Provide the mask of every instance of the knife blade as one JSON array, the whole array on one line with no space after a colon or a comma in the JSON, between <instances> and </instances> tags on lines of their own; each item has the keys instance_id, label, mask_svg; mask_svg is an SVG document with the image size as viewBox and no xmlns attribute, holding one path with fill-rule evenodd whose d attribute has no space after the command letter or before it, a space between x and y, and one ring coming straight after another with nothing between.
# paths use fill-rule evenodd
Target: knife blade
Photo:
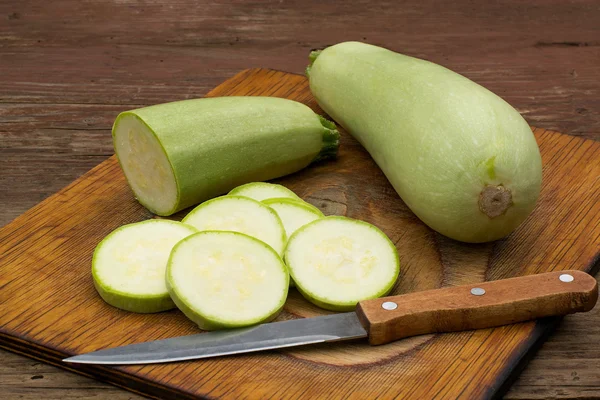
<instances>
[{"instance_id":1,"label":"knife blade","mask_svg":"<svg viewBox=\"0 0 600 400\"><path fill-rule=\"evenodd\" d=\"M70 363L122 365L159 363L188 360L329 342L367 338L372 345L384 344L407 337L421 334L459 331L493 327L545 317L588 311L595 306L598 296L598 286L594 277L581 271L574 270L553 272L468 285L419 292L362 301L358 304L356 312L343 313L263 324L246 328L209 332L111 348L74 356L63 360Z\"/></svg>"},{"instance_id":2,"label":"knife blade","mask_svg":"<svg viewBox=\"0 0 600 400\"><path fill-rule=\"evenodd\" d=\"M253 327L209 332L130 345L98 351L65 359L66 362L95 364L140 364L179 361L289 347L310 344L362 338L367 337L367 332L362 326L354 312L303 319L298 319L259 325Z\"/></svg>"}]
</instances>

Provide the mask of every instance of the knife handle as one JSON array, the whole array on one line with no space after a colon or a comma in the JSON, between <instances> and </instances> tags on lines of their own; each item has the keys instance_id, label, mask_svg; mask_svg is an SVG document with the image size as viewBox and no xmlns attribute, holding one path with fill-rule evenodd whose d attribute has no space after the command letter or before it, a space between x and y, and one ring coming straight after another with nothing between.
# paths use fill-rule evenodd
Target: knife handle
<instances>
[{"instance_id":1,"label":"knife handle","mask_svg":"<svg viewBox=\"0 0 600 400\"><path fill-rule=\"evenodd\" d=\"M356 312L363 326L367 330L370 343L374 345L384 344L406 337L439 332L450 332L486 328L520 322L544 317L564 315L577 312L590 311L594 306L598 297L598 286L594 277L581 271L570 270L545 273L482 283L424 291L363 301L359 303Z\"/></svg>"}]
</instances>

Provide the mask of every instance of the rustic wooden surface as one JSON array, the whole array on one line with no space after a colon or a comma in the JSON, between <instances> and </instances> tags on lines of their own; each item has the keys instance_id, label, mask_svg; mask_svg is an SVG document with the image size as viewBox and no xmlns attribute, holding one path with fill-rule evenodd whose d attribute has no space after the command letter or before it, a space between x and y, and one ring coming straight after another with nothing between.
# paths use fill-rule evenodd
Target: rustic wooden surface
<instances>
[{"instance_id":1,"label":"rustic wooden surface","mask_svg":"<svg viewBox=\"0 0 600 400\"><path fill-rule=\"evenodd\" d=\"M600 155L600 142L535 128L544 166L544 183L538 205L528 220L506 239L486 244L474 245L455 242L431 231L407 209L365 150L342 130L339 158L334 162L324 162L278 180L327 214L341 214L371 222L381 228L397 246L402 262L401 275L391 295L555 270L596 268L600 241L600 180L600 164L594 162ZM545 320L482 330L440 335L425 335L375 347L363 343L325 345L185 363L111 368L81 365L65 366L154 396L261 397L280 398L315 397L327 392L329 399L354 396L418 398L488 397L497 393L543 335L549 322ZM0 275L4 307L0 311L0 346L59 364L62 357L108 347L194 333L198 328L177 311L148 315L128 313L106 305L97 295L90 280L89 264L94 246L109 232L124 224L149 218L153 215L134 200L114 156L0 230ZM265 95L280 96L302 101L320 113L303 76L256 68L240 72L207 95ZM296 291L292 291L278 320L318 315L326 313L304 300ZM180 220L186 209L173 217Z\"/></svg>"},{"instance_id":2,"label":"rustic wooden surface","mask_svg":"<svg viewBox=\"0 0 600 400\"><path fill-rule=\"evenodd\" d=\"M109 130L116 113L128 108L184 98L199 97L226 78L247 67L261 66L301 73L309 49L345 40L363 40L446 65L491 89L512 103L532 125L599 140L600 134L600 9L596 0L565 1L505 1L489 3L464 0L439 4L433 1L387 2L347 1L343 3L311 1L240 1L219 3L202 1L140 1L98 2L66 0L52 2L14 1L0 2L0 186L1 226L64 186L112 154ZM597 307L593 312L566 317L507 394L510 399L600 397L600 312ZM127 392L2 351L0 355L0 398L105 398L134 398Z\"/></svg>"}]
</instances>

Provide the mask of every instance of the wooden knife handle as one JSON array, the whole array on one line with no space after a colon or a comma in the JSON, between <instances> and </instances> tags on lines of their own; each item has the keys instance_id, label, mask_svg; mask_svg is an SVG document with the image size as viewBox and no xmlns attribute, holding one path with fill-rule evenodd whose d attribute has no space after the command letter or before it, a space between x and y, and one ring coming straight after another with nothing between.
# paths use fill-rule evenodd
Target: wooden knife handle
<instances>
[{"instance_id":1,"label":"wooden knife handle","mask_svg":"<svg viewBox=\"0 0 600 400\"><path fill-rule=\"evenodd\" d=\"M570 270L553 272L475 284L419 292L364 301L359 303L356 311L360 321L368 333L369 342L374 345L384 344L403 338L422 334L468 330L492 327L530 320L543 317L564 315L577 312L590 311L594 306L598 297L598 286L594 277L581 271Z\"/></svg>"}]
</instances>

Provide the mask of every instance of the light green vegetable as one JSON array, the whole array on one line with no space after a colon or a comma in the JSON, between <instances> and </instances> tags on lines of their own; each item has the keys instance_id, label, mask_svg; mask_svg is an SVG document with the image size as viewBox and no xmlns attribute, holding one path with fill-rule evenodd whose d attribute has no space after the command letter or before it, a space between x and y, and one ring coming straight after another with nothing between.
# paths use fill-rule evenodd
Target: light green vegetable
<instances>
[{"instance_id":1,"label":"light green vegetable","mask_svg":"<svg viewBox=\"0 0 600 400\"><path fill-rule=\"evenodd\" d=\"M153 212L160 215L169 215L205 200L224 193L245 182L269 180L297 171L316 161L336 156L339 136L333 124L314 113L310 108L300 103L281 98L259 97L223 97L189 100L157 105L120 113L113 126L113 140L116 154L130 186L139 202Z\"/></svg>"},{"instance_id":2,"label":"light green vegetable","mask_svg":"<svg viewBox=\"0 0 600 400\"><path fill-rule=\"evenodd\" d=\"M517 111L498 96L468 79L441 66L363 43L345 42L311 55L312 65L307 68L311 90L321 107L356 138L369 152L403 200L418 217L433 229L449 237L466 242L485 242L501 238L513 231L532 211L539 195L541 184L541 158L537 144L529 126Z\"/></svg>"},{"instance_id":3,"label":"light green vegetable","mask_svg":"<svg viewBox=\"0 0 600 400\"><path fill-rule=\"evenodd\" d=\"M281 220L288 238L297 230L301 227L311 222L324 216L320 210L314 206L299 199L295 200L290 198L270 198L262 201L267 205L273 209L277 213ZM290 278L290 286L294 288L295 282Z\"/></svg>"},{"instance_id":4,"label":"light green vegetable","mask_svg":"<svg viewBox=\"0 0 600 400\"><path fill-rule=\"evenodd\" d=\"M281 185L263 182L252 182L236 187L227 194L231 195L244 196L260 201L273 198L287 198L301 200L293 191Z\"/></svg>"},{"instance_id":5,"label":"light green vegetable","mask_svg":"<svg viewBox=\"0 0 600 400\"><path fill-rule=\"evenodd\" d=\"M247 197L226 195L205 202L193 209L182 221L194 227L200 231L230 231L239 232L257 238L273 248L278 254L282 256L287 239L285 231L281 220L275 211L263 203Z\"/></svg>"},{"instance_id":6,"label":"light green vegetable","mask_svg":"<svg viewBox=\"0 0 600 400\"><path fill-rule=\"evenodd\" d=\"M320 218L298 229L290 238L285 253L285 260L298 289L305 298L321 308L337 311L352 311L359 301L380 297L390 292L399 274L399 258L395 246L383 232L374 226L365 222L337 216Z\"/></svg>"},{"instance_id":7,"label":"light green vegetable","mask_svg":"<svg viewBox=\"0 0 600 400\"><path fill-rule=\"evenodd\" d=\"M283 262L270 246L261 241L246 235L234 232L221 232L207 231L195 234L179 242L172 251L168 264L166 276L167 286L172 298L179 309L202 329L209 330L240 327L270 321L279 314L287 297L289 275Z\"/></svg>"},{"instance_id":8,"label":"light green vegetable","mask_svg":"<svg viewBox=\"0 0 600 400\"><path fill-rule=\"evenodd\" d=\"M176 307L168 293L165 281L165 273L169 255L174 245L182 239L198 231L194 228L178 222L166 220L150 220L123 226L113 231L102 240L95 249L92 261L92 273L94 284L99 294L108 304L121 309L141 313L153 313L167 310Z\"/></svg>"},{"instance_id":9,"label":"light green vegetable","mask_svg":"<svg viewBox=\"0 0 600 400\"><path fill-rule=\"evenodd\" d=\"M288 239L299 228L311 222L324 216L320 210L314 206L301 200L296 200L288 198L272 198L261 201L276 211L282 222Z\"/></svg>"}]
</instances>

